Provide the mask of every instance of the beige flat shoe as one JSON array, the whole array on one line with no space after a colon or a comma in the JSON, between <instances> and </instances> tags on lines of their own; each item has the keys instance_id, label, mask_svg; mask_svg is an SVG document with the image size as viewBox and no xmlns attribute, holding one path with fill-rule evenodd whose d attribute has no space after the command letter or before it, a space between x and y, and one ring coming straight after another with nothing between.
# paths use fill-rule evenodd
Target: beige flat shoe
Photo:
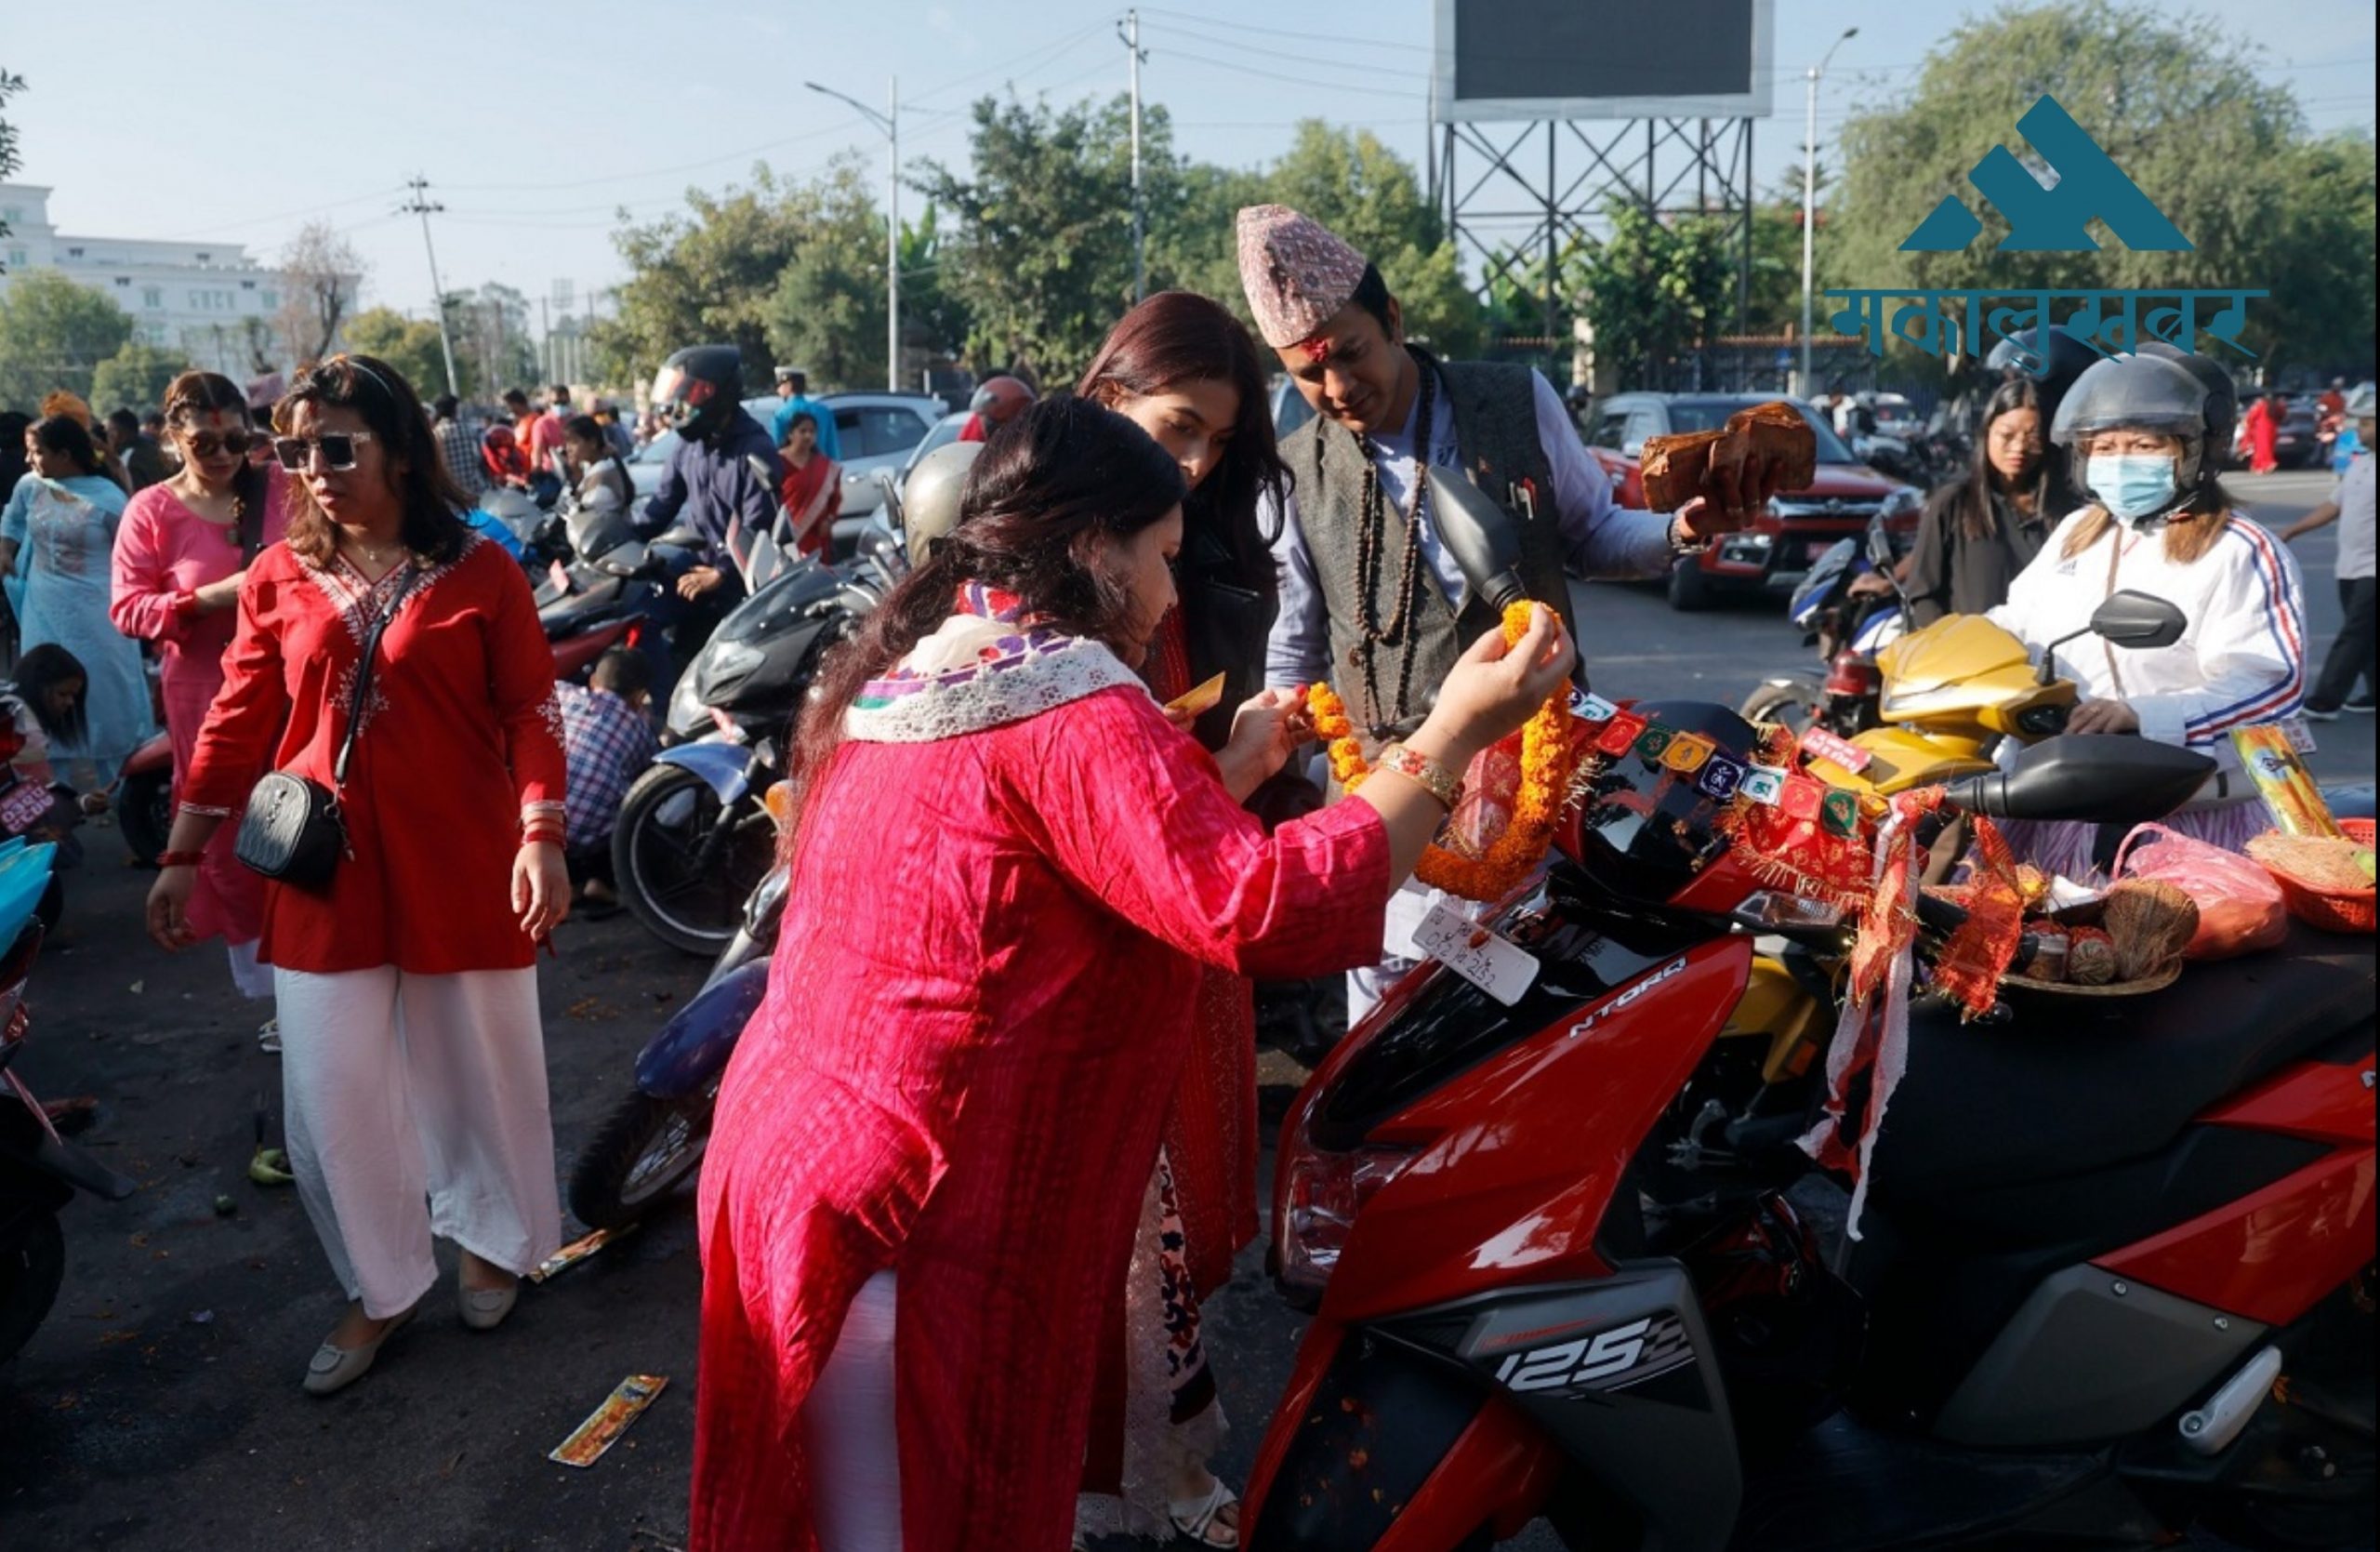
<instances>
[{"instance_id":1,"label":"beige flat shoe","mask_svg":"<svg viewBox=\"0 0 2380 1552\"><path fill-rule=\"evenodd\" d=\"M302 1388L311 1395L328 1396L362 1378L372 1367L381 1346L414 1317L418 1305L390 1319L373 1341L352 1348L342 1348L325 1340L310 1360Z\"/></svg>"},{"instance_id":2,"label":"beige flat shoe","mask_svg":"<svg viewBox=\"0 0 2380 1552\"><path fill-rule=\"evenodd\" d=\"M476 1331L491 1331L504 1322L516 1304L520 1286L517 1279L510 1284L498 1290L477 1290L461 1283L458 1276L457 1293L461 1318L465 1326Z\"/></svg>"}]
</instances>

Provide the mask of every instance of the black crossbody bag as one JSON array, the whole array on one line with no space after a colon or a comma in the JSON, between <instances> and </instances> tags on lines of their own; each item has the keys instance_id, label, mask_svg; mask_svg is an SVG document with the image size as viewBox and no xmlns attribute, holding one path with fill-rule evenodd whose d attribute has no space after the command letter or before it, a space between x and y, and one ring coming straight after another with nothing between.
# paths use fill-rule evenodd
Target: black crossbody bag
<instances>
[{"instance_id":1,"label":"black crossbody bag","mask_svg":"<svg viewBox=\"0 0 2380 1552\"><path fill-rule=\"evenodd\" d=\"M328 883L341 856L348 854L348 834L338 801L369 696L380 637L413 586L416 574L409 572L368 631L348 708L349 723L335 763L332 788L285 770L268 773L254 787L234 841L235 859L260 875L296 887L319 890Z\"/></svg>"}]
</instances>

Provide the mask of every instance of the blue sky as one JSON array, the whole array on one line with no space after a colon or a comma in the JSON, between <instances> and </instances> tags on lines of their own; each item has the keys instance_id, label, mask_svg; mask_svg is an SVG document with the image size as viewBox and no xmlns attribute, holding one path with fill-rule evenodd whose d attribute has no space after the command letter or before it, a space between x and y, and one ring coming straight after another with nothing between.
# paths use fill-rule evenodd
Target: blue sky
<instances>
[{"instance_id":1,"label":"blue sky","mask_svg":"<svg viewBox=\"0 0 2380 1552\"><path fill-rule=\"evenodd\" d=\"M226 8L120 0L98 10L0 0L0 65L28 79L7 112L21 129L22 180L54 186L52 219L77 233L234 240L269 258L303 220L320 217L344 229L371 265L366 299L426 312L430 290L417 221L393 213L403 179L421 171L448 207L436 220L439 264L450 287L499 279L536 297L563 278L584 292L622 277L608 234L616 205L647 218L677 206L686 187L739 181L758 158L796 175L853 153L880 179L885 145L845 106L801 88L813 79L880 104L889 73L901 76L904 156L963 161L969 100L1004 85L1061 101L1124 88L1127 60L1114 27L1124 7L1085 0L882 0L864 5L716 0L697 7L608 1L501 7L428 0L378 7L250 2ZM1298 6L1224 0L1197 7L1143 7L1145 94L1172 113L1180 149L1201 159L1245 166L1268 160L1302 116L1368 127L1417 161L1424 153L1430 0L1308 0ZM1777 0L1776 114L1754 128L1755 176L1765 188L1799 157L1803 71L1844 25L1861 29L1835 56L1819 107L1820 147L1849 111L1905 87L1932 42L1978 7L1903 0ZM2373 13L2333 0L2220 0L2194 9L2264 43L2266 74L2294 86L2317 129L2373 123Z\"/></svg>"}]
</instances>

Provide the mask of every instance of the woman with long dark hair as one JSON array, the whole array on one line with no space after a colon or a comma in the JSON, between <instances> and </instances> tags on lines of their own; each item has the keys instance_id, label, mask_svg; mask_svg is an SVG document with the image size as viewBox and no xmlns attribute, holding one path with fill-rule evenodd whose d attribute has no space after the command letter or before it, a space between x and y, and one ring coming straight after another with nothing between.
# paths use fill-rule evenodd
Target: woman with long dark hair
<instances>
[{"instance_id":1,"label":"woman with long dark hair","mask_svg":"<svg viewBox=\"0 0 2380 1552\"><path fill-rule=\"evenodd\" d=\"M266 882L262 956L273 968L284 1057L285 1134L300 1195L350 1306L310 1362L304 1388L325 1395L359 1378L434 1282L433 1235L460 1247L459 1314L475 1330L496 1326L512 1308L518 1280L557 1247L561 1225L533 954L569 898L562 855L564 763L550 655L521 566L469 528L415 391L393 368L371 356L338 355L305 370L275 410L277 461L298 479L284 541L263 551L244 579L224 685L201 728L149 912L151 933L170 948L193 940L190 909L205 847L269 769L334 788L347 842L325 885ZM363 649L379 630L365 695ZM353 722L352 753L342 780L337 764Z\"/></svg>"},{"instance_id":2,"label":"woman with long dark hair","mask_svg":"<svg viewBox=\"0 0 2380 1552\"><path fill-rule=\"evenodd\" d=\"M124 488L104 473L96 444L81 420L57 414L31 422L22 440L30 470L19 482L0 517L0 573L27 563L20 620L22 647L55 642L73 655L87 671L86 726L78 738L60 741L54 752L61 777L83 792L86 809L101 810L121 763L153 733L148 686L138 646L119 634L108 617L110 558L126 502Z\"/></svg>"},{"instance_id":3,"label":"woman with long dark hair","mask_svg":"<svg viewBox=\"0 0 2380 1552\"><path fill-rule=\"evenodd\" d=\"M2006 601L2011 584L2039 552L2054 524L2050 463L2045 454L2048 429L2038 387L2029 375L2011 374L1993 391L1983 411L1970 473L1934 490L1923 516L1904 582L1916 625L1923 627L1950 614L1982 614Z\"/></svg>"},{"instance_id":4,"label":"woman with long dark hair","mask_svg":"<svg viewBox=\"0 0 2380 1552\"><path fill-rule=\"evenodd\" d=\"M231 644L239 593L248 567L266 547L280 542L286 526L287 476L276 469L257 468L246 458L251 444L265 435L250 426L244 391L227 377L195 370L174 378L165 396L165 423L182 459L178 473L136 494L127 504L113 555L112 620L125 635L158 643L161 689L178 786L186 776L206 713L224 681L224 658ZM236 988L250 999L272 996L271 972L257 960L263 915L263 880L231 857L235 816L207 845L190 909L193 935L225 939ZM267 1049L277 1048L278 1035L268 1030Z\"/></svg>"},{"instance_id":5,"label":"woman with long dark hair","mask_svg":"<svg viewBox=\"0 0 2380 1552\"><path fill-rule=\"evenodd\" d=\"M1549 612L1510 650L1491 632L1448 673L1429 719L1348 802L1265 833L1218 780L1215 760L1168 724L1138 673L1175 598L1170 568L1183 545L1182 479L1172 458L1123 417L1072 396L1037 405L995 435L967 478L961 523L829 661L797 739L788 901L766 993L727 1071L699 1191L706 1279L691 1543L698 1549L815 1545L840 1552L1053 1551L1067 1544L1082 1467L1098 1318L1121 1287L1162 1124L1161 1094L1186 1058L1199 965L1302 977L1371 959L1392 885L1416 863L1468 758L1520 723L1563 680L1574 655ZM1241 708L1227 755L1260 772L1279 766L1298 735L1291 696L1269 691Z\"/></svg>"},{"instance_id":6,"label":"woman with long dark hair","mask_svg":"<svg viewBox=\"0 0 2380 1552\"><path fill-rule=\"evenodd\" d=\"M1253 990L1244 976L1206 968L1195 997L1193 1047L1166 1106L1164 1138L1142 1208L1130 1271L1104 1334L1078 1534L1185 1535L1209 1546L1237 1545L1236 1499L1208 1466L1224 1430L1198 1306L1230 1279L1233 1254L1256 1235L1256 1136ZM1143 676L1164 704L1221 675L1220 702L1204 715L1169 714L1219 757L1226 756L1235 710L1262 688L1264 643L1278 605L1275 566L1256 511L1262 493L1285 494L1289 478L1277 455L1260 359L1243 325L1216 301L1188 292L1151 296L1117 323L1076 391L1133 420L1173 458L1185 487L1177 607L1162 620ZM1235 763L1222 767L1225 788L1246 802L1261 774Z\"/></svg>"}]
</instances>

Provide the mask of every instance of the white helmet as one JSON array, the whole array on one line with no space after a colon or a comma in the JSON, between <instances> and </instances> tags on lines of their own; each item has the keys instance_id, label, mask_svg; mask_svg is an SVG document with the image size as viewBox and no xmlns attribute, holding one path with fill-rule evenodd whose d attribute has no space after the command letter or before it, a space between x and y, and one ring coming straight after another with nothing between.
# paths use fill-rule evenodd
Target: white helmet
<instances>
[{"instance_id":1,"label":"white helmet","mask_svg":"<svg viewBox=\"0 0 2380 1552\"><path fill-rule=\"evenodd\" d=\"M929 560L932 544L958 527L961 517L961 498L969 470L985 444L978 442L951 442L924 455L910 471L901 492L899 507L911 567L922 567Z\"/></svg>"}]
</instances>

